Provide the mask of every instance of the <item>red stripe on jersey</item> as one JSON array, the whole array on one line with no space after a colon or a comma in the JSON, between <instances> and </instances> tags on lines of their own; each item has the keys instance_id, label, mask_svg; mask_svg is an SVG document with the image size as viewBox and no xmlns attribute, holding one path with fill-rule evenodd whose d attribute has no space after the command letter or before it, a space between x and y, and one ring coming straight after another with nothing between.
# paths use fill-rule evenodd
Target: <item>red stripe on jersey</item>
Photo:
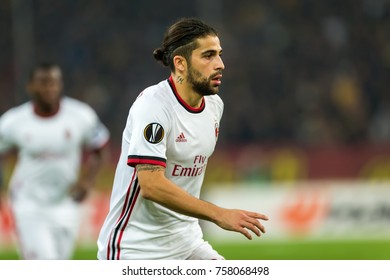
<instances>
[{"instance_id":1,"label":"red stripe on jersey","mask_svg":"<svg viewBox=\"0 0 390 280\"><path fill-rule=\"evenodd\" d=\"M117 244L118 244L117 248L118 248L117 256L117 260L121 259L120 258L120 245L123 234L125 229L127 225L133 209L138 197L140 191L140 187L138 186L137 185L137 189L133 200L132 201L128 215L127 215L125 223L124 223L120 232L120 233Z\"/></svg>"},{"instance_id":2,"label":"red stripe on jersey","mask_svg":"<svg viewBox=\"0 0 390 280\"><path fill-rule=\"evenodd\" d=\"M165 167L166 167L166 163L164 159L150 158L141 158L131 157L133 158L128 158L127 163L129 166L134 167L138 164L144 164L159 165Z\"/></svg>"},{"instance_id":3,"label":"red stripe on jersey","mask_svg":"<svg viewBox=\"0 0 390 280\"><path fill-rule=\"evenodd\" d=\"M133 172L133 175L126 193L126 195L122 210L121 214L117 220L116 225L115 223L114 230L120 223L120 222L125 214L128 207L130 194L131 193L132 185L134 184L136 172ZM111 242L110 242L112 234L112 232L111 232L109 240L107 247L107 259L110 259L110 255L111 251L110 248ZM135 187L137 186L132 186ZM114 240L113 241L114 243Z\"/></svg>"},{"instance_id":4,"label":"red stripe on jersey","mask_svg":"<svg viewBox=\"0 0 390 280\"><path fill-rule=\"evenodd\" d=\"M199 108L195 108L186 103L181 97L178 93L178 92L174 83L173 80L172 76L170 76L168 80L169 83L172 89L175 96L181 105L188 111L192 113L199 113L203 111L205 107L205 104L204 97L202 97L202 102Z\"/></svg>"},{"instance_id":5,"label":"red stripe on jersey","mask_svg":"<svg viewBox=\"0 0 390 280\"><path fill-rule=\"evenodd\" d=\"M109 241L107 245L107 254L106 259L109 260L110 259L109 255L110 257L110 242L112 234L112 231L110 234Z\"/></svg>"}]
</instances>

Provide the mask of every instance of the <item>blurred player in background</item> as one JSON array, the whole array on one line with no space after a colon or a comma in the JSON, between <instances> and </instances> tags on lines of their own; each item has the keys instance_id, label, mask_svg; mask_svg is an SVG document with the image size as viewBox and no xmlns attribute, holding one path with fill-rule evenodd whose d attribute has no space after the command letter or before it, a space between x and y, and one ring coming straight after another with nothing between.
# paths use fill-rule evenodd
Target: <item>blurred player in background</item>
<instances>
[{"instance_id":1,"label":"blurred player in background","mask_svg":"<svg viewBox=\"0 0 390 280\"><path fill-rule=\"evenodd\" d=\"M81 205L94 185L97 174L107 156L107 145L110 135L108 129L102 124L94 110L86 104L69 97L62 96L63 85L62 72L58 65L50 63L43 63L38 65L32 70L28 84L27 89L31 97L31 101L9 110L0 117L0 152L17 150L17 161L10 182L9 193L10 205L15 224L20 254L23 259L68 259L72 257L79 230L81 219ZM83 156L85 151L89 152L84 164Z\"/></svg>"},{"instance_id":2,"label":"blurred player in background","mask_svg":"<svg viewBox=\"0 0 390 280\"><path fill-rule=\"evenodd\" d=\"M98 241L98 259L225 259L204 240L198 219L208 220L225 229L241 233L249 239L253 239L250 230L258 236L265 232L265 227L258 221L268 219L264 214L242 210L222 208L199 199L207 162L214 150L218 137L220 120L223 112L223 103L218 94L224 66L221 56L222 50L217 33L213 28L196 19L189 18L180 20L171 26L165 34L162 48L154 50L154 57L170 68L171 74L168 79L145 89L138 97L130 109L122 140L122 150L115 176L110 205L110 210L101 231Z\"/></svg>"}]
</instances>

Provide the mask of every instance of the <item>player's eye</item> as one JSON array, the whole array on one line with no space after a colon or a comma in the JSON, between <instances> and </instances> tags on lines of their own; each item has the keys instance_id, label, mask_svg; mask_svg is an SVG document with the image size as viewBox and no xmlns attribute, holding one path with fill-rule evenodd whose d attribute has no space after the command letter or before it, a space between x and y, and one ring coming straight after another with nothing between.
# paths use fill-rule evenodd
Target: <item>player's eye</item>
<instances>
[{"instance_id":1,"label":"player's eye","mask_svg":"<svg viewBox=\"0 0 390 280\"><path fill-rule=\"evenodd\" d=\"M203 54L204 59L205 58L210 59L216 55L216 53L211 51L209 52L207 52Z\"/></svg>"}]
</instances>

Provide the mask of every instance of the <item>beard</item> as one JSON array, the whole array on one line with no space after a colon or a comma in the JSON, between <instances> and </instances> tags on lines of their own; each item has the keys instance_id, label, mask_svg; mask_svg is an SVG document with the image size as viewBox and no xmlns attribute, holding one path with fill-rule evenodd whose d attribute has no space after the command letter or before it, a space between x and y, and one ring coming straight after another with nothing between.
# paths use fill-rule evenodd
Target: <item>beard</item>
<instances>
[{"instance_id":1,"label":"beard","mask_svg":"<svg viewBox=\"0 0 390 280\"><path fill-rule=\"evenodd\" d=\"M51 95L48 95L41 92L34 91L33 93L32 91L32 100L39 110L40 111L44 113L50 113L58 110L58 109L60 105L61 95L60 93Z\"/></svg>"},{"instance_id":2,"label":"beard","mask_svg":"<svg viewBox=\"0 0 390 280\"><path fill-rule=\"evenodd\" d=\"M217 73L208 77L204 77L201 73L190 66L189 71L187 77L188 82L192 85L193 90L202 96L206 96L218 94L219 90L219 86L213 86L212 87L211 82L214 76L219 74L221 73Z\"/></svg>"}]
</instances>

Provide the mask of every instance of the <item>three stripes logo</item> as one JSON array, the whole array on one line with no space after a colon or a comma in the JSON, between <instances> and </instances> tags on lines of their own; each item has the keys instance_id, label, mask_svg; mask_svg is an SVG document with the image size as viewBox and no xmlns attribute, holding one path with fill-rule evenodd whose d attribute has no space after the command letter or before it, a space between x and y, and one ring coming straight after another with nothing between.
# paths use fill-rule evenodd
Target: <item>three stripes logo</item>
<instances>
[{"instance_id":1,"label":"three stripes logo","mask_svg":"<svg viewBox=\"0 0 390 280\"><path fill-rule=\"evenodd\" d=\"M175 141L178 142L187 142L187 139L185 137L183 132L182 131L178 137L177 137Z\"/></svg>"},{"instance_id":2,"label":"three stripes logo","mask_svg":"<svg viewBox=\"0 0 390 280\"><path fill-rule=\"evenodd\" d=\"M160 124L156 123L151 123L147 125L144 130L144 137L149 143L156 144L160 142L161 142L164 137L164 131L163 127Z\"/></svg>"}]
</instances>

